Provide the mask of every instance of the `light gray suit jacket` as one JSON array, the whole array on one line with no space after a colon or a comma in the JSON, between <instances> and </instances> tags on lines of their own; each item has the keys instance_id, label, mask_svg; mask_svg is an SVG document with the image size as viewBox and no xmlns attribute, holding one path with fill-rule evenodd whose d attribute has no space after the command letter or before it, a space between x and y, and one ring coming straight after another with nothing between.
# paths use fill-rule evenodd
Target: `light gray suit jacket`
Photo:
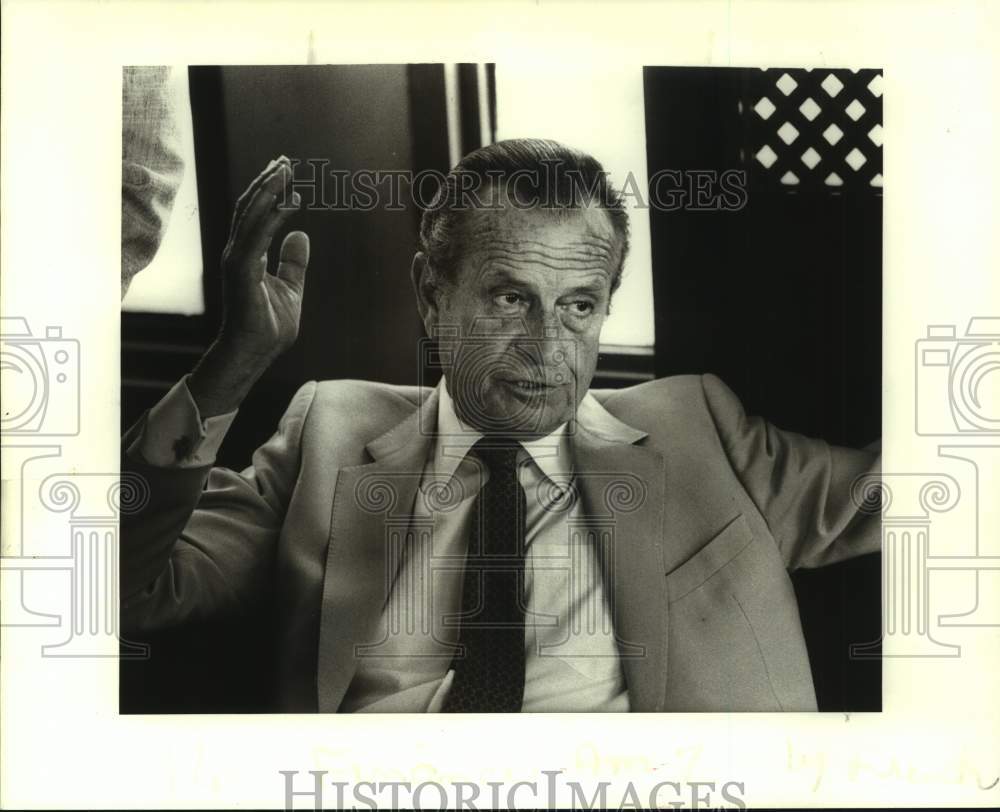
<instances>
[{"instance_id":1,"label":"light gray suit jacket","mask_svg":"<svg viewBox=\"0 0 1000 812\"><path fill-rule=\"evenodd\" d=\"M845 449L778 429L744 413L739 401L718 378L709 375L669 377L622 390L590 391L570 428L578 493L586 518L573 526L602 548L602 569L633 711L815 711L816 699L789 569L819 566L881 549L879 514L857 509L851 487L859 477L877 473L878 453ZM336 712L356 670L356 647L370 644L399 560L401 537L433 438L437 409L436 390L354 381L308 382L296 394L273 437L255 452L252 466L239 473L220 468L164 469L126 458L125 468L148 479L151 497L145 507L122 518L122 621L126 635L224 615L239 616L272 594L278 634L271 651L277 667L278 708L290 712ZM142 421L129 432L124 448L142 428Z\"/></svg>"}]
</instances>

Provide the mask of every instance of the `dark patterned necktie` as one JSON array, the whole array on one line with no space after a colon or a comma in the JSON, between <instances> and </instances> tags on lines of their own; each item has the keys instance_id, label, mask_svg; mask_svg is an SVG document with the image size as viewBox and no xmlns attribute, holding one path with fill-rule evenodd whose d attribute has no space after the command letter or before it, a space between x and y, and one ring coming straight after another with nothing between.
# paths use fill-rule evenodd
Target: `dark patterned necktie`
<instances>
[{"instance_id":1,"label":"dark patterned necktie","mask_svg":"<svg viewBox=\"0 0 1000 812\"><path fill-rule=\"evenodd\" d=\"M483 438L471 449L489 471L489 478L476 500L464 573L458 649L452 662L455 672L453 684L443 706L443 712L519 712L522 704L525 676L524 546L526 522L526 497L517 477L516 458L521 445L510 439Z\"/></svg>"}]
</instances>

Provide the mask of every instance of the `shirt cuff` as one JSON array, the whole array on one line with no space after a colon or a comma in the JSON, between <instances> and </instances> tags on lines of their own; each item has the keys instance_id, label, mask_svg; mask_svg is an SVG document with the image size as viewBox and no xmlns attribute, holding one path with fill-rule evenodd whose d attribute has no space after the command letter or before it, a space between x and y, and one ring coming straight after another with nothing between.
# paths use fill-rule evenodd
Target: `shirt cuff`
<instances>
[{"instance_id":1,"label":"shirt cuff","mask_svg":"<svg viewBox=\"0 0 1000 812\"><path fill-rule=\"evenodd\" d=\"M187 385L186 375L148 412L142 434L128 451L133 452L137 451L148 464L159 467L186 468L204 467L214 463L217 453L238 410L202 420L198 407Z\"/></svg>"}]
</instances>

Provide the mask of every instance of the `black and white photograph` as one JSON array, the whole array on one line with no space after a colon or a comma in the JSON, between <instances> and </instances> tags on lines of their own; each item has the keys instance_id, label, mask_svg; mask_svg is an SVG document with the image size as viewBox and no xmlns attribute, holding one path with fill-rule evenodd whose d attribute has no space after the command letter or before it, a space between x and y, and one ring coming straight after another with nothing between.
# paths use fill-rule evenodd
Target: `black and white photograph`
<instances>
[{"instance_id":1,"label":"black and white photograph","mask_svg":"<svg viewBox=\"0 0 1000 812\"><path fill-rule=\"evenodd\" d=\"M764 808L996 806L999 790L994 679L1000 660L1000 522L994 498L1000 459L1000 315L996 306L996 117L998 9L986 3L719 2L693 3L36 3L3 5L3 479L0 808Z\"/></svg>"},{"instance_id":2,"label":"black and white photograph","mask_svg":"<svg viewBox=\"0 0 1000 812\"><path fill-rule=\"evenodd\" d=\"M880 424L882 80L880 70L645 68L593 89L585 77L535 77L498 64L458 64L125 68L123 77L122 334L123 471L149 482L149 502L121 520L121 627L129 645L149 644L151 658L122 661L122 712L637 712L879 710L880 524L877 500ZM642 128L611 128L600 138L621 179L585 148L553 138L540 109L563 84L569 99L556 126L585 140L589 115L641 119Z\"/></svg>"}]
</instances>

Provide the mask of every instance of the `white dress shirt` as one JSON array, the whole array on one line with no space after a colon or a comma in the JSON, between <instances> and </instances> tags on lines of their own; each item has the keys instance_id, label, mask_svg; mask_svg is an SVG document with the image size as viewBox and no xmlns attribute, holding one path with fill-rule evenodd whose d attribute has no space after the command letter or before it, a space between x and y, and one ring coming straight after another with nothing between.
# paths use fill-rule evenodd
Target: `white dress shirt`
<instances>
[{"instance_id":1,"label":"white dress shirt","mask_svg":"<svg viewBox=\"0 0 1000 812\"><path fill-rule=\"evenodd\" d=\"M458 630L465 555L476 497L488 474L469 452L482 435L460 423L443 380L439 386L437 432L417 489L408 539L373 643L358 652L358 667L340 709L346 712L434 712L440 710L454 677L450 665ZM572 533L577 506L569 497L573 468L565 423L548 436L522 445L517 472L527 500L525 579L526 599L526 672L522 711L628 712L629 703L598 559L585 534ZM236 412L202 421L183 380L151 411L137 450L153 465L203 465L211 462ZM168 438L182 436L199 438L179 456Z\"/></svg>"}]
</instances>

